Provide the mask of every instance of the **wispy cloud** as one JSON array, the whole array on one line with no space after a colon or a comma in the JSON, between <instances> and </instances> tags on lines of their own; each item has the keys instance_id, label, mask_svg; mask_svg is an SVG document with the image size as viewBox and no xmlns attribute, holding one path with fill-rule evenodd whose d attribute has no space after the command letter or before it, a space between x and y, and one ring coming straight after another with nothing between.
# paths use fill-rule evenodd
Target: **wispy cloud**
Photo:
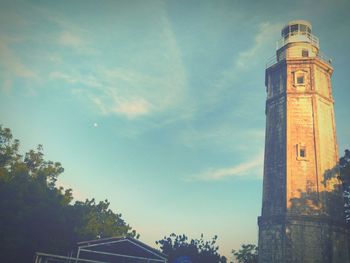
<instances>
[{"instance_id":1,"label":"wispy cloud","mask_svg":"<svg viewBox=\"0 0 350 263\"><path fill-rule=\"evenodd\" d=\"M11 90L12 84L15 78L38 79L38 75L21 61L21 60L11 48L10 45L11 39L4 37L0 37L0 64L4 69L2 73L4 74L3 79L3 90L8 92Z\"/></svg>"},{"instance_id":2,"label":"wispy cloud","mask_svg":"<svg viewBox=\"0 0 350 263\"><path fill-rule=\"evenodd\" d=\"M61 80L73 85L80 85L79 92L76 93L89 99L95 106L99 113L106 115L115 115L122 116L132 119L143 116L147 116L172 111L177 112L182 110L180 104L183 104L186 97L187 78L185 68L183 64L181 52L164 6L161 3L156 5L159 18L159 31L150 30L155 37L149 39L139 35L141 41L154 41L154 45L147 49L141 44L133 43L133 48L124 47L124 43L118 43L130 54L126 62L118 66L109 65L107 66L98 66L91 70L88 76L83 70L69 71L53 71L50 75L51 79ZM86 46L87 42L71 31L67 29L60 36L59 41L62 45L78 49L82 46ZM80 87L85 85L85 89Z\"/></svg>"},{"instance_id":3,"label":"wispy cloud","mask_svg":"<svg viewBox=\"0 0 350 263\"><path fill-rule=\"evenodd\" d=\"M91 100L98 108L101 113L106 115L111 114L117 114L125 116L130 119L142 116L142 115L146 115L151 111L152 107L151 103L146 100L142 98L138 98L134 97L129 99L123 98L114 93L113 90L105 91L109 92L109 96L101 97L101 95L89 95Z\"/></svg>"},{"instance_id":4,"label":"wispy cloud","mask_svg":"<svg viewBox=\"0 0 350 263\"><path fill-rule=\"evenodd\" d=\"M91 74L87 74L83 75L79 73L75 72L69 73L65 73L58 71L54 71L49 74L49 78L56 80L62 80L69 83L74 84L82 84L88 87L102 87L103 85L95 76Z\"/></svg>"},{"instance_id":5,"label":"wispy cloud","mask_svg":"<svg viewBox=\"0 0 350 263\"><path fill-rule=\"evenodd\" d=\"M63 31L59 36L59 40L58 38L59 43L65 46L73 47L74 48L78 48L82 47L86 45L85 41L80 37L79 36L68 31Z\"/></svg>"},{"instance_id":6,"label":"wispy cloud","mask_svg":"<svg viewBox=\"0 0 350 263\"><path fill-rule=\"evenodd\" d=\"M212 168L190 178L189 181L214 181L223 180L228 178L239 177L259 177L262 175L263 155L261 154L251 160L235 165L231 167L221 168Z\"/></svg>"},{"instance_id":7,"label":"wispy cloud","mask_svg":"<svg viewBox=\"0 0 350 263\"><path fill-rule=\"evenodd\" d=\"M45 20L50 23L52 23L56 26L58 30L52 33L56 36L53 38L56 43L57 44L65 47L74 49L78 54L86 54L91 55L98 54L99 50L95 48L92 44L92 42L88 40L86 36L92 34L84 26L79 24L73 23L69 17L63 15L56 12L51 9L41 8L43 7L35 6L37 7L32 7L35 12Z\"/></svg>"},{"instance_id":8,"label":"wispy cloud","mask_svg":"<svg viewBox=\"0 0 350 263\"><path fill-rule=\"evenodd\" d=\"M162 76L154 76L129 69L116 68L112 69L99 68L94 72L84 75L78 72L72 72L68 73L56 71L49 73L50 79L60 80L73 85L79 85L86 88L80 88L78 94L84 96L90 100L102 114L107 115L114 114L134 118L149 114L163 111L175 106L178 98L182 94L178 94L177 87L171 88L171 76L166 74Z\"/></svg>"},{"instance_id":9,"label":"wispy cloud","mask_svg":"<svg viewBox=\"0 0 350 263\"><path fill-rule=\"evenodd\" d=\"M278 36L283 24L281 23L276 23L272 24L269 22L263 22L258 25L258 32L254 40L254 41L250 47L239 52L237 57L230 66L223 70L220 77L215 85L216 88L220 89L224 89L233 85L233 83L240 79L242 71L248 71L252 66L259 65L263 65L265 57L270 56L271 52L270 46L277 41L276 36Z\"/></svg>"},{"instance_id":10,"label":"wispy cloud","mask_svg":"<svg viewBox=\"0 0 350 263\"><path fill-rule=\"evenodd\" d=\"M30 47L33 51L31 55L32 67L27 67L23 62L18 52L12 51L7 43L0 39L0 64L5 68L3 80L3 87L9 90L15 77L26 78L37 78L34 67L45 77L44 81L50 81L69 87L74 94L89 101L94 107L98 113L105 115L114 115L134 119L155 114L160 114L174 112L167 120L174 116L179 117L179 112L185 112L182 106L186 99L187 80L186 69L183 63L182 53L163 1L152 3L153 10L145 19L151 21L152 26L146 27L144 34L134 34L137 30L128 26L120 25L114 28L115 32L106 34L98 32L99 26L93 23L78 24L76 20L57 11L37 5L31 7L32 11L46 23L47 27L40 27L31 34L25 35L29 43L26 47ZM132 24L136 23L134 17L125 17L123 22ZM38 43L38 38L50 48L44 49L40 48L42 43ZM108 46L108 50L99 51L101 43L103 47ZM116 43L111 48L108 43ZM47 53L51 50L56 53ZM96 35L100 37L90 38ZM50 28L49 32L45 31Z\"/></svg>"},{"instance_id":11,"label":"wispy cloud","mask_svg":"<svg viewBox=\"0 0 350 263\"><path fill-rule=\"evenodd\" d=\"M132 101L120 101L116 107L115 112L122 114L124 114L130 118L134 117L135 116L139 116L144 115L149 113L151 109L151 104L147 101L145 99L139 98L140 99L135 99Z\"/></svg>"},{"instance_id":12,"label":"wispy cloud","mask_svg":"<svg viewBox=\"0 0 350 263\"><path fill-rule=\"evenodd\" d=\"M65 73L57 71L51 72L49 75L52 80L61 80L67 83L81 86L82 88L74 87L72 90L74 94L87 97L97 108L103 115L116 114L123 115L129 118L132 118L143 115L148 114L151 109L151 103L146 99L142 97L142 90L137 91L137 86L150 86L150 84L155 84L155 80L150 77L124 70L117 70L101 69L88 75L83 75L78 72Z\"/></svg>"},{"instance_id":13,"label":"wispy cloud","mask_svg":"<svg viewBox=\"0 0 350 263\"><path fill-rule=\"evenodd\" d=\"M209 111L226 101L227 101L229 95L233 103L230 109L236 116L241 116L253 112L247 108L255 102L259 103L264 99L259 96L263 95L255 89L258 74L253 72L261 72L260 76L263 76L265 62L266 58L271 56L274 48L274 44L278 37L282 24L278 23L263 22L255 26L256 35L252 40L250 44L243 46L238 53L233 54L234 57L227 66L217 73L217 78L213 81L212 88L208 90L201 103L201 108ZM263 81L259 79L259 83L263 83Z\"/></svg>"},{"instance_id":14,"label":"wispy cloud","mask_svg":"<svg viewBox=\"0 0 350 263\"><path fill-rule=\"evenodd\" d=\"M76 53L80 54L89 55L95 55L100 53L99 50L94 47L93 46L90 42L85 39L78 33L76 33L80 30L72 31L63 28L63 31L59 33L57 39L57 43L62 46L65 47L73 49Z\"/></svg>"},{"instance_id":15,"label":"wispy cloud","mask_svg":"<svg viewBox=\"0 0 350 263\"><path fill-rule=\"evenodd\" d=\"M284 24L278 23L272 24L268 22L264 22L258 25L259 31L254 40L254 44L249 48L239 53L238 58L235 63L235 69L249 69L251 65L255 63L257 57L261 56L264 52L266 46L276 42L276 37L279 33L283 25Z\"/></svg>"}]
</instances>

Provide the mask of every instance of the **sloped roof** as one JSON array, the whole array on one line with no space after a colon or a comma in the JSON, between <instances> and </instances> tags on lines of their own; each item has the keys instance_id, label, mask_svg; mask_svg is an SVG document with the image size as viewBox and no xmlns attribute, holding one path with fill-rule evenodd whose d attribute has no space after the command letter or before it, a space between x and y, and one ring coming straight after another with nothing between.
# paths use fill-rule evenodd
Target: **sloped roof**
<instances>
[{"instance_id":1,"label":"sloped roof","mask_svg":"<svg viewBox=\"0 0 350 263\"><path fill-rule=\"evenodd\" d=\"M79 258L84 258L89 259L100 260L108 262L114 262L116 258L124 257L138 259L148 259L153 261L166 262L167 256L158 250L153 248L134 238L130 237L112 237L110 238L103 238L99 239L80 242L77 244L79 252Z\"/></svg>"}]
</instances>

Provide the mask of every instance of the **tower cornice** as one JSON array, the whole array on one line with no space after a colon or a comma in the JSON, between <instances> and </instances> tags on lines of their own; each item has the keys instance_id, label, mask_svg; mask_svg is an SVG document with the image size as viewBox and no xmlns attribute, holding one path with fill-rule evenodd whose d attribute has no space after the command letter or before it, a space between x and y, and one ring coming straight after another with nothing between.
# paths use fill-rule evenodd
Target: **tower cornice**
<instances>
[{"instance_id":1,"label":"tower cornice","mask_svg":"<svg viewBox=\"0 0 350 263\"><path fill-rule=\"evenodd\" d=\"M334 103L334 99L333 98L329 98L325 96L323 96L320 92L316 91L306 91L302 92L294 91L286 91L288 92L284 92L269 98L266 100L266 104L268 104L275 101L280 99L282 97L292 96L295 95L295 97L306 97L315 96L315 95L321 98L330 103Z\"/></svg>"},{"instance_id":2,"label":"tower cornice","mask_svg":"<svg viewBox=\"0 0 350 263\"><path fill-rule=\"evenodd\" d=\"M321 56L316 56L318 57L314 57L302 58L303 57L297 58L285 58L266 68L266 73L270 71L275 70L281 67L292 64L299 65L306 65L315 64L319 66L323 69L331 74L332 74L334 70L329 61L327 63L327 60L322 58Z\"/></svg>"}]
</instances>

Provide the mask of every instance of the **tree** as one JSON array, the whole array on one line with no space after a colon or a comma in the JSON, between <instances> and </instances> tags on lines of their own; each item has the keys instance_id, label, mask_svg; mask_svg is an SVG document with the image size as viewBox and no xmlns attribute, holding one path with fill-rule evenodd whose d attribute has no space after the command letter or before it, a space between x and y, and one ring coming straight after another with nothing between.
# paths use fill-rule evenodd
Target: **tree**
<instances>
[{"instance_id":1,"label":"tree","mask_svg":"<svg viewBox=\"0 0 350 263\"><path fill-rule=\"evenodd\" d=\"M90 239L120 235L127 235L136 236L136 232L122 219L120 214L115 214L109 207L110 203L106 200L97 204L94 199L72 204L73 199L72 190L56 186L57 177L65 171L59 162L45 161L43 152L43 148L40 144L36 150L31 150L23 156L19 152L19 140L14 140L10 129L0 126L0 250L1 260L5 262L28 262L33 258L36 251L41 251L51 253L65 253L79 241Z\"/></svg>"},{"instance_id":2,"label":"tree","mask_svg":"<svg viewBox=\"0 0 350 263\"><path fill-rule=\"evenodd\" d=\"M85 202L78 201L74 204L73 208L75 216L79 220L76 223L77 227L76 231L81 240L87 240L91 239L125 235L134 237L138 238L139 236L130 226L125 223L120 214L115 214L109 207L110 204L108 200L102 201L96 204L95 199L90 200L86 199Z\"/></svg>"},{"instance_id":3,"label":"tree","mask_svg":"<svg viewBox=\"0 0 350 263\"><path fill-rule=\"evenodd\" d=\"M191 262L192 263L226 263L226 258L218 253L219 246L216 246L217 236L215 236L209 241L205 241L202 234L200 239L191 239L190 241L186 235L177 235L173 233L169 237L165 237L161 240L155 242L159 244L161 249L164 254L168 255L169 263Z\"/></svg>"},{"instance_id":4,"label":"tree","mask_svg":"<svg viewBox=\"0 0 350 263\"><path fill-rule=\"evenodd\" d=\"M0 247L2 258L9 262L16 262L25 261L33 257L34 253L37 248L55 252L67 247L69 244L69 233L73 231L72 227L68 224L66 224L64 207L67 206L72 199L72 195L70 190L65 191L61 188L54 187L57 176L64 171L60 163L48 161L43 160L42 145L38 146L37 150L32 150L26 153L24 157L18 152L19 146L19 140L13 140L10 129L0 127L0 211L1 215L0 220Z\"/></svg>"},{"instance_id":5,"label":"tree","mask_svg":"<svg viewBox=\"0 0 350 263\"><path fill-rule=\"evenodd\" d=\"M238 263L257 263L258 261L258 248L256 245L252 244L242 244L241 248L237 251L236 250L232 250L232 253L236 259Z\"/></svg>"},{"instance_id":6,"label":"tree","mask_svg":"<svg viewBox=\"0 0 350 263\"><path fill-rule=\"evenodd\" d=\"M340 174L340 178L342 182L343 186L343 191L345 202L345 213L347 222L350 223L350 152L349 150L345 150L344 156L340 158L339 162Z\"/></svg>"}]
</instances>

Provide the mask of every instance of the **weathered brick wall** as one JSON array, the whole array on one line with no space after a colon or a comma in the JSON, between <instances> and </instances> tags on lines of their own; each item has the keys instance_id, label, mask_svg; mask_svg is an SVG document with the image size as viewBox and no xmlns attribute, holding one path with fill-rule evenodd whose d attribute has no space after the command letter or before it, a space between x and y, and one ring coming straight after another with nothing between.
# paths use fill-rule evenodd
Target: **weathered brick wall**
<instances>
[{"instance_id":1,"label":"weathered brick wall","mask_svg":"<svg viewBox=\"0 0 350 263\"><path fill-rule=\"evenodd\" d=\"M297 263L301 262L306 263L341 263L348 262L347 239L347 230L339 225L335 222L328 221L321 218L314 217L316 218L307 218L306 220L298 219L289 219L286 229L286 252L285 256L286 260L281 262L292 263Z\"/></svg>"},{"instance_id":2,"label":"weathered brick wall","mask_svg":"<svg viewBox=\"0 0 350 263\"><path fill-rule=\"evenodd\" d=\"M284 256L284 236L285 226L283 222L272 222L268 220L263 221L259 222L259 262L265 262L276 263L283 262Z\"/></svg>"},{"instance_id":3,"label":"weathered brick wall","mask_svg":"<svg viewBox=\"0 0 350 263\"><path fill-rule=\"evenodd\" d=\"M287 97L287 176L287 205L288 209L292 209L292 200L296 198L300 198L303 193L311 194L318 191L318 183L315 162L315 146L313 124L312 96L292 96L292 95ZM306 156L302 157L298 157L298 147L304 147ZM292 213L299 213L296 210ZM315 208L310 206L310 210Z\"/></svg>"},{"instance_id":4,"label":"weathered brick wall","mask_svg":"<svg viewBox=\"0 0 350 263\"><path fill-rule=\"evenodd\" d=\"M267 95L266 110L266 126L264 172L263 202L262 209L262 215L271 216L269 215L281 214L285 212L285 196L280 194L285 192L285 176L286 158L285 160L286 149L285 145L286 129L285 117L286 113L285 81L286 73L285 67L281 66L266 72ZM272 203L271 200L275 200Z\"/></svg>"},{"instance_id":5,"label":"weathered brick wall","mask_svg":"<svg viewBox=\"0 0 350 263\"><path fill-rule=\"evenodd\" d=\"M261 217L259 219L259 263L265 262L274 263L344 263L348 262L349 254L347 247L348 231L344 225L325 217L319 216L297 216L283 216Z\"/></svg>"},{"instance_id":6,"label":"weathered brick wall","mask_svg":"<svg viewBox=\"0 0 350 263\"><path fill-rule=\"evenodd\" d=\"M285 196L280 194L285 192L285 153L286 149L284 144L285 132L285 97L281 96L282 97L275 98L268 102L266 108L268 118L266 122L265 157L264 175L263 204L262 215L267 215L280 214L285 212ZM272 203L271 200L275 200Z\"/></svg>"}]
</instances>

